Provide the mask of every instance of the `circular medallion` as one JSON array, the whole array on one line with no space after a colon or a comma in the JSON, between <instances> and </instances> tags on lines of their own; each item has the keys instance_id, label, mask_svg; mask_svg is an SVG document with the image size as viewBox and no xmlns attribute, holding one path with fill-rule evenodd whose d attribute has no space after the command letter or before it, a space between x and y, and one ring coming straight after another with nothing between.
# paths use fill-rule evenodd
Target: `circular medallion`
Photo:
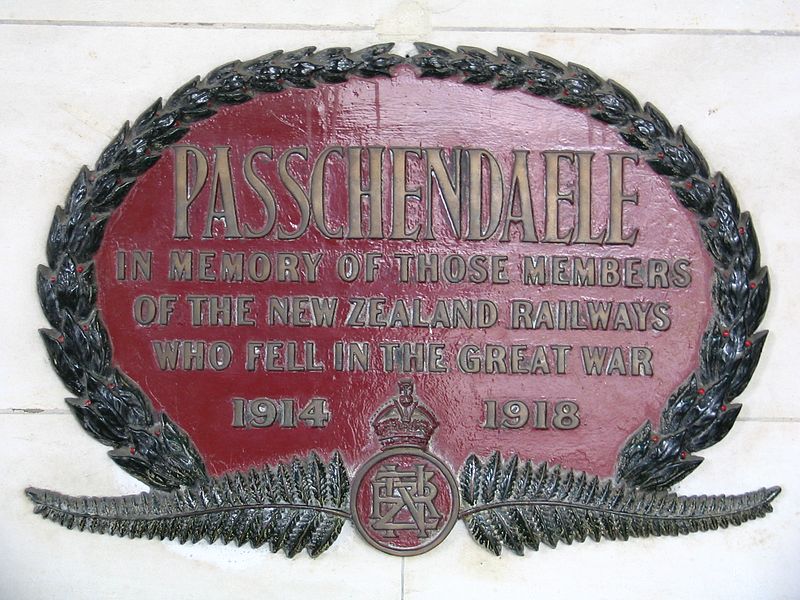
<instances>
[{"instance_id":1,"label":"circular medallion","mask_svg":"<svg viewBox=\"0 0 800 600\"><path fill-rule=\"evenodd\" d=\"M458 519L459 505L457 484L448 467L436 457L416 447L396 447L378 454L365 463L355 475L351 495L351 513L357 529L368 543L387 553L400 556L416 555L429 551L443 541Z\"/></svg>"}]
</instances>

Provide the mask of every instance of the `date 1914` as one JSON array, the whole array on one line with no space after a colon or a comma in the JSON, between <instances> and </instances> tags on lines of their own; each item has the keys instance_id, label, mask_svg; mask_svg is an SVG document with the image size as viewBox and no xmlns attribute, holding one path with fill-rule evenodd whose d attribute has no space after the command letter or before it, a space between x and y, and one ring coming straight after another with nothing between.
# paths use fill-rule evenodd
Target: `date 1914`
<instances>
[{"instance_id":1,"label":"date 1914","mask_svg":"<svg viewBox=\"0 0 800 600\"><path fill-rule=\"evenodd\" d=\"M312 398L301 408L297 400L293 398L273 399L261 397L250 400L242 398L232 398L233 415L232 426L236 428L265 428L276 426L283 428L294 428L300 425L316 428L324 427L330 422L331 416L328 405L328 400L324 398Z\"/></svg>"}]
</instances>

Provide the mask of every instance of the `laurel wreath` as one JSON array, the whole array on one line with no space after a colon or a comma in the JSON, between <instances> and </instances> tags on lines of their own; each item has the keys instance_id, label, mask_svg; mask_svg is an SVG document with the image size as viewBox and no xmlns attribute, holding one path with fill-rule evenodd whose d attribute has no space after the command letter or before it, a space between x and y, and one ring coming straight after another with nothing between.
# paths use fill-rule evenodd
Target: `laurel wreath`
<instances>
[{"instance_id":1,"label":"laurel wreath","mask_svg":"<svg viewBox=\"0 0 800 600\"><path fill-rule=\"evenodd\" d=\"M188 82L164 102L157 100L132 125L127 123L101 154L93 170L83 167L72 185L63 208L56 209L47 243L47 265L38 268L37 285L41 306L52 328L40 330L52 364L67 387L76 397L65 400L84 429L103 444L113 447L108 455L127 472L157 490L181 495L185 489L216 491L220 481L210 477L190 437L164 413L157 411L136 384L113 365L111 343L95 305L97 295L93 257L100 245L106 223L140 175L156 163L164 149L184 136L193 124L214 115L222 107L245 102L260 94L343 82L352 77L390 76L394 66L410 61L423 77L461 77L462 83L520 90L580 110L613 127L628 144L638 149L655 172L666 177L682 204L697 215L705 246L714 260L713 316L703 337L699 368L669 397L657 427L647 421L632 435L619 452L615 477L618 484L641 490L661 490L689 475L703 460L694 453L710 446L728 434L742 406L731 402L743 392L759 360L767 332L756 332L766 309L769 293L768 271L760 265L758 245L749 215L740 212L734 192L721 174L710 175L706 162L680 126L676 131L651 104L640 105L630 93L615 82L603 80L584 67L570 63L566 65L536 53L522 54L501 48L494 54L464 46L455 51L419 42L417 54L407 59L389 53L392 44L377 45L353 52L344 47L316 51L311 47L285 53L278 51L250 61L229 63ZM464 500L475 497L475 512L464 517L475 539L494 550L499 542L518 548L497 526L481 529L480 510L504 519L485 492L470 496L461 487ZM39 499L36 510L58 515L58 493L28 490ZM283 518L301 519L302 507L288 508ZM320 501L299 495L302 506L323 506ZM318 548L300 540L282 548ZM461 473L475 473L478 467L468 461ZM247 514L250 504L236 505ZM255 485L252 476L241 485Z\"/></svg>"}]
</instances>

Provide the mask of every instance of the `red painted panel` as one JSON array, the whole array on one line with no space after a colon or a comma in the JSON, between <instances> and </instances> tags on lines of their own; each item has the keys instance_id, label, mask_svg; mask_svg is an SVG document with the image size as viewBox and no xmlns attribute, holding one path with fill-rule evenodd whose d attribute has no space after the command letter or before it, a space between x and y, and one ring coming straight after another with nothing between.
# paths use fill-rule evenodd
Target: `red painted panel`
<instances>
[{"instance_id":1,"label":"red painted panel","mask_svg":"<svg viewBox=\"0 0 800 600\"><path fill-rule=\"evenodd\" d=\"M701 335L710 317L711 263L701 243L695 217L681 206L668 184L643 162L625 161L625 191L638 191L639 205L624 204L625 227L640 231L634 246L521 242L519 228L512 226L511 240L457 241L436 192L432 199L434 239L389 240L392 221L392 160L384 150L383 239L330 239L312 224L297 240L276 240L277 228L292 231L302 217L279 175L279 157L290 147L307 147L309 160L295 154L288 162L288 171L307 193L312 162L327 147L485 148L497 158L508 196L515 150L527 150L533 208L539 240L544 233L544 151L594 152L591 165L594 235L607 226L609 197L609 152L632 152L613 130L582 112L516 91L500 91L437 80L419 79L405 66L391 79L353 79L343 84L264 95L244 105L228 107L194 127L181 142L202 149L208 163L207 182L189 208L188 239L175 239L177 148L168 149L158 164L141 176L121 208L113 215L96 259L99 281L99 306L111 335L116 363L191 436L214 474L315 451L325 453L339 449L353 469L379 450L368 419L396 391L399 378L412 377L419 398L433 411L440 424L431 442L431 452L458 468L468 454L499 451L610 476L619 446L646 418L656 421L667 396L696 366ZM594 259L688 260L692 284L682 288L523 284L523 259L537 256ZM513 300L540 303L576 302L582 312L591 302L669 303L670 327L656 331L651 306L642 331L577 329L566 319L562 327L512 330L509 311ZM346 326L351 298L385 298L388 311L400 299L429 319L439 300L489 300L499 308L497 325L485 328ZM228 145L239 232L264 224L264 206L243 167L247 154L259 145L272 147L272 159L262 153L255 160L256 174L274 194L279 216L273 230L263 238L230 238L232 222L214 218L210 239L202 238L209 211L222 209L222 191L214 182L215 150ZM496 257L508 277L508 283L401 282L399 254L425 254ZM551 374L463 373L456 368L459 349L490 346L523 346L524 365L541 345ZM230 344L231 365L221 370L161 370L154 355L153 343L180 339ZM580 348L597 346L652 349L652 376L586 375ZM269 297L336 298L335 326L269 325L267 306ZM380 343L442 343L447 373L386 373L382 367ZM256 324L193 326L188 295L253 296L249 316ZM265 424L276 410L293 402L295 417L314 398L326 399L331 420L319 428L284 416L268 427L235 427L236 411L246 406L234 398L275 400L257 405ZM200 252L209 252L209 279L221 272L221 253L265 254L274 266L265 281L200 281L197 269ZM296 362L322 365L323 371L270 372L246 369L247 344L271 342L297 343ZM328 158L324 192L327 227L334 231L349 224L346 158L335 154ZM178 297L168 324L139 325L132 306L141 295ZM373 281L341 281L335 265L346 253L382 255ZM335 342L368 342L372 350L368 372L335 370L333 352ZM117 252L153 251L150 281L116 280ZM194 281L169 280L169 255L172 250L194 252ZM580 424L569 430L553 428L553 410L564 400L578 403ZM487 405L515 424L521 400L532 415L520 428L485 428ZM280 252L298 255L300 281L280 281L275 263ZM408 156L408 187L426 188L421 159ZM410 199L406 222L411 230L428 215L424 202ZM316 281L310 281L302 253L321 254ZM564 374L556 374L555 345L570 346ZM561 228L566 231L574 220L574 208L562 202ZM564 163L561 189L576 187L574 170ZM316 345L314 360L303 351L309 341ZM291 359L281 350L280 365ZM548 411L537 420L535 409Z\"/></svg>"}]
</instances>

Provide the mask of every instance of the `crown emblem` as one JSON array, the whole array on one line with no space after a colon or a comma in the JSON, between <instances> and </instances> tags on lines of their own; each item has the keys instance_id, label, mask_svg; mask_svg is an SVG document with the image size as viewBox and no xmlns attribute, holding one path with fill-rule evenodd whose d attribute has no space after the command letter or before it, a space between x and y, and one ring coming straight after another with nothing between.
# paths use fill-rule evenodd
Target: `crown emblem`
<instances>
[{"instance_id":1,"label":"crown emblem","mask_svg":"<svg viewBox=\"0 0 800 600\"><path fill-rule=\"evenodd\" d=\"M376 412L373 418L373 428L383 449L392 447L407 446L426 448L435 430L438 426L438 422L431 411L414 394L414 382L410 379L401 379L398 384L399 394L393 397Z\"/></svg>"}]
</instances>

